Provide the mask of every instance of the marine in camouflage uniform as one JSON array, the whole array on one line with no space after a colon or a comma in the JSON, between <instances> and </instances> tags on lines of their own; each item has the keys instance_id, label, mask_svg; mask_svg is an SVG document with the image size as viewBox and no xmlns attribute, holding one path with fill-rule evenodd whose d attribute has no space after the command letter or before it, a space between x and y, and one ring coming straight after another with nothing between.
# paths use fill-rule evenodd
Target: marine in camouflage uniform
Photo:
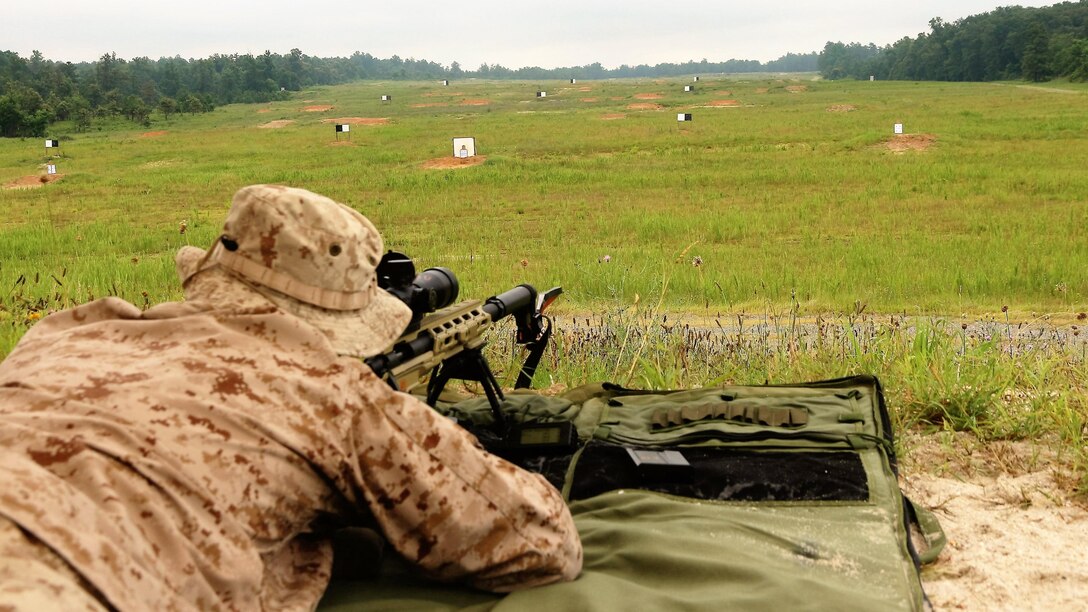
<instances>
[{"instance_id":1,"label":"marine in camouflage uniform","mask_svg":"<svg viewBox=\"0 0 1088 612\"><path fill-rule=\"evenodd\" d=\"M175 261L185 289L185 302L161 304L143 312L119 298L107 298L48 316L29 330L0 369L0 609L250 610L314 608L330 579L333 553L327 529L347 525L376 525L398 553L436 579L462 581L484 590L505 591L576 578L583 555L573 521L560 495L547 482L483 451L472 436L410 395L394 392L358 359L387 349L404 328L411 312L376 285L375 269L384 247L368 219L344 205L301 189L252 185L237 192L221 236L211 250L183 247Z\"/></svg>"}]
</instances>

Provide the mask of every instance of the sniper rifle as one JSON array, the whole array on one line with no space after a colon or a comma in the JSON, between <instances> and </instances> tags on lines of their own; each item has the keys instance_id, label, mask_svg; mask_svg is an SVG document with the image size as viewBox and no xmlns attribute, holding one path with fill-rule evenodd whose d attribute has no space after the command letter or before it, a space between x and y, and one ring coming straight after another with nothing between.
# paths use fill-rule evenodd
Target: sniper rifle
<instances>
[{"instance_id":1,"label":"sniper rifle","mask_svg":"<svg viewBox=\"0 0 1088 612\"><path fill-rule=\"evenodd\" d=\"M434 407L448 380L456 379L480 382L487 397L495 420L495 432L505 439L526 438L526 432L514 432L501 410L500 403L504 396L483 354L485 331L505 317L513 316L516 323L516 342L530 350L515 382L515 388L529 388L552 331L550 319L543 312L563 292L559 286L540 294L531 285L522 284L485 300L468 300L454 304L460 287L452 271L443 267L429 268L417 276L411 258L391 250L382 259L377 268L378 285L404 302L414 314L407 329L389 351L366 359L367 366L395 389L408 392L419 386L428 374L426 402ZM550 431L535 436L554 437ZM561 438L570 432L560 432Z\"/></svg>"}]
</instances>

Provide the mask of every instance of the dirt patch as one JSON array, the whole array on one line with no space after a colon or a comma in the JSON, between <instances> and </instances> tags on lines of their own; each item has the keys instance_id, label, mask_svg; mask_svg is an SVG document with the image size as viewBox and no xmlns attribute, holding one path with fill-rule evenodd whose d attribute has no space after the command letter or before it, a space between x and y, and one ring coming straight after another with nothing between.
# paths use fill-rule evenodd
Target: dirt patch
<instances>
[{"instance_id":1,"label":"dirt patch","mask_svg":"<svg viewBox=\"0 0 1088 612\"><path fill-rule=\"evenodd\" d=\"M833 105L826 108L826 112L851 112L857 110L856 106L848 104L841 104L837 105Z\"/></svg>"},{"instance_id":2,"label":"dirt patch","mask_svg":"<svg viewBox=\"0 0 1088 612\"><path fill-rule=\"evenodd\" d=\"M267 108L262 108L255 111L258 113L270 113L271 111L271 109Z\"/></svg>"},{"instance_id":3,"label":"dirt patch","mask_svg":"<svg viewBox=\"0 0 1088 612\"><path fill-rule=\"evenodd\" d=\"M910 151L924 151L931 147L936 141L936 137L931 134L899 134L894 136L885 143L886 148L894 153L901 154Z\"/></svg>"},{"instance_id":4,"label":"dirt patch","mask_svg":"<svg viewBox=\"0 0 1088 612\"><path fill-rule=\"evenodd\" d=\"M159 131L151 131L143 133L139 136L142 138L152 138L161 136L166 135L169 131L161 130Z\"/></svg>"},{"instance_id":5,"label":"dirt patch","mask_svg":"<svg viewBox=\"0 0 1088 612\"><path fill-rule=\"evenodd\" d=\"M423 163L422 167L426 169L457 169L474 166L482 164L486 161L486 156L477 155L470 157L463 158L453 157L445 157L432 159Z\"/></svg>"},{"instance_id":6,"label":"dirt patch","mask_svg":"<svg viewBox=\"0 0 1088 612\"><path fill-rule=\"evenodd\" d=\"M274 129L283 128L296 122L293 120L274 120L257 126L258 128L263 129Z\"/></svg>"},{"instance_id":7,"label":"dirt patch","mask_svg":"<svg viewBox=\"0 0 1088 612\"><path fill-rule=\"evenodd\" d=\"M768 93L769 89L767 88L757 88L753 91L758 94L764 94Z\"/></svg>"},{"instance_id":8,"label":"dirt patch","mask_svg":"<svg viewBox=\"0 0 1088 612\"><path fill-rule=\"evenodd\" d=\"M31 189L40 187L48 183L58 181L65 175L61 174L55 174L53 175L28 175L7 183L3 185L3 189L7 190L22 189Z\"/></svg>"},{"instance_id":9,"label":"dirt patch","mask_svg":"<svg viewBox=\"0 0 1088 612\"><path fill-rule=\"evenodd\" d=\"M949 541L937 561L922 572L923 584L935 610L965 609L970 610L1022 609L1045 610L1082 609L1088 598L1088 511L1067 499L1069 478L1053 453L1038 442L993 442L982 444L968 434L958 434L939 442L940 435L928 434L911 450L903 478L904 489L915 502L935 512Z\"/></svg>"},{"instance_id":10,"label":"dirt patch","mask_svg":"<svg viewBox=\"0 0 1088 612\"><path fill-rule=\"evenodd\" d=\"M465 106L481 106L490 104L490 100L486 99L465 99L460 102L460 105Z\"/></svg>"},{"instance_id":11,"label":"dirt patch","mask_svg":"<svg viewBox=\"0 0 1088 612\"><path fill-rule=\"evenodd\" d=\"M346 140L339 140L328 143L328 146L334 147L355 146L354 142L344 139Z\"/></svg>"},{"instance_id":12,"label":"dirt patch","mask_svg":"<svg viewBox=\"0 0 1088 612\"><path fill-rule=\"evenodd\" d=\"M785 90L792 93L799 93L803 92L808 91L808 86L802 85L791 85L785 87Z\"/></svg>"},{"instance_id":13,"label":"dirt patch","mask_svg":"<svg viewBox=\"0 0 1088 612\"><path fill-rule=\"evenodd\" d=\"M592 91L592 87L585 86L578 88L579 93L580 92L587 92Z\"/></svg>"},{"instance_id":14,"label":"dirt patch","mask_svg":"<svg viewBox=\"0 0 1088 612\"><path fill-rule=\"evenodd\" d=\"M664 97L664 95L659 93L637 93L632 96L636 99L645 100L656 99L660 99Z\"/></svg>"},{"instance_id":15,"label":"dirt patch","mask_svg":"<svg viewBox=\"0 0 1088 612\"><path fill-rule=\"evenodd\" d=\"M634 103L628 105L626 109L633 110L659 110L665 108L662 105L654 103Z\"/></svg>"},{"instance_id":16,"label":"dirt patch","mask_svg":"<svg viewBox=\"0 0 1088 612\"><path fill-rule=\"evenodd\" d=\"M707 106L714 107L737 107L742 105L738 100L732 99L722 99L720 100L714 100L709 102Z\"/></svg>"},{"instance_id":17,"label":"dirt patch","mask_svg":"<svg viewBox=\"0 0 1088 612\"><path fill-rule=\"evenodd\" d=\"M458 96L465 94L462 92L454 92L446 93L444 92L440 93L431 92L427 93L423 93L420 97L427 97L450 96Z\"/></svg>"},{"instance_id":18,"label":"dirt patch","mask_svg":"<svg viewBox=\"0 0 1088 612\"><path fill-rule=\"evenodd\" d=\"M590 97L592 98L581 98L580 100L581 102L590 103L597 102L599 98L594 98Z\"/></svg>"},{"instance_id":19,"label":"dirt patch","mask_svg":"<svg viewBox=\"0 0 1088 612\"><path fill-rule=\"evenodd\" d=\"M344 117L340 118L321 119L321 123L330 123L356 125L384 125L389 123L389 118L373 118L351 117Z\"/></svg>"},{"instance_id":20,"label":"dirt patch","mask_svg":"<svg viewBox=\"0 0 1088 612\"><path fill-rule=\"evenodd\" d=\"M419 103L411 104L410 107L415 108L442 107L450 105L448 103L440 102L433 103Z\"/></svg>"},{"instance_id":21,"label":"dirt patch","mask_svg":"<svg viewBox=\"0 0 1088 612\"><path fill-rule=\"evenodd\" d=\"M608 113L601 116L601 119L606 120L614 120L623 119L627 116L622 113Z\"/></svg>"},{"instance_id":22,"label":"dirt patch","mask_svg":"<svg viewBox=\"0 0 1088 612\"><path fill-rule=\"evenodd\" d=\"M334 107L330 105L311 105L303 108L302 111L307 112L324 112L333 109Z\"/></svg>"},{"instance_id":23,"label":"dirt patch","mask_svg":"<svg viewBox=\"0 0 1088 612\"><path fill-rule=\"evenodd\" d=\"M138 166L142 170L150 170L162 168L177 165L181 161L176 159L169 159L165 160L158 160L145 163Z\"/></svg>"}]
</instances>

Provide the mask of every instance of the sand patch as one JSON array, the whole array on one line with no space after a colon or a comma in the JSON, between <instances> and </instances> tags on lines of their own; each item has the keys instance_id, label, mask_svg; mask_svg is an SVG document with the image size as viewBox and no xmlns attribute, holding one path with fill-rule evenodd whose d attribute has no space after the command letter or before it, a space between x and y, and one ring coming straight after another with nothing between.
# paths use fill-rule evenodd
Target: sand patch
<instances>
[{"instance_id":1,"label":"sand patch","mask_svg":"<svg viewBox=\"0 0 1088 612\"><path fill-rule=\"evenodd\" d=\"M720 100L714 100L709 102L707 106L712 107L737 107L742 105L738 100L732 99L722 99Z\"/></svg>"},{"instance_id":2,"label":"sand patch","mask_svg":"<svg viewBox=\"0 0 1088 612\"><path fill-rule=\"evenodd\" d=\"M143 133L139 136L142 138L152 138L162 136L168 133L168 131L162 130L157 131L151 131Z\"/></svg>"},{"instance_id":3,"label":"sand patch","mask_svg":"<svg viewBox=\"0 0 1088 612\"><path fill-rule=\"evenodd\" d=\"M656 99L660 99L664 97L664 95L659 93L637 93L632 96L636 99L645 100Z\"/></svg>"},{"instance_id":4,"label":"sand patch","mask_svg":"<svg viewBox=\"0 0 1088 612\"><path fill-rule=\"evenodd\" d=\"M635 103L627 105L627 109L632 110L659 110L663 108L663 106L659 104L653 103Z\"/></svg>"},{"instance_id":5,"label":"sand patch","mask_svg":"<svg viewBox=\"0 0 1088 612\"><path fill-rule=\"evenodd\" d=\"M460 102L460 105L465 106L481 106L490 104L490 100L486 99L465 99Z\"/></svg>"},{"instance_id":6,"label":"sand patch","mask_svg":"<svg viewBox=\"0 0 1088 612\"><path fill-rule=\"evenodd\" d=\"M477 155L472 157L460 158L451 156L432 159L425 162L421 165L425 169L458 169L483 164L486 160L486 156Z\"/></svg>"},{"instance_id":7,"label":"sand patch","mask_svg":"<svg viewBox=\"0 0 1088 612\"><path fill-rule=\"evenodd\" d=\"M581 102L590 103L597 102L599 98L594 98L590 97L592 98L581 98L580 100Z\"/></svg>"},{"instance_id":8,"label":"sand patch","mask_svg":"<svg viewBox=\"0 0 1088 612\"><path fill-rule=\"evenodd\" d=\"M968 434L957 434L942 444L938 435L925 435L908 453L908 464L901 471L904 491L916 502L934 512L949 540L936 563L924 569L922 576L924 587L935 610L1081 610L1088 599L1088 512L1066 496L1075 477L1043 442L980 442Z\"/></svg>"},{"instance_id":9,"label":"sand patch","mask_svg":"<svg viewBox=\"0 0 1088 612\"><path fill-rule=\"evenodd\" d=\"M885 143L886 148L894 153L901 154L910 151L925 151L937 141L935 136L931 134L900 134L894 136Z\"/></svg>"},{"instance_id":10,"label":"sand patch","mask_svg":"<svg viewBox=\"0 0 1088 612\"><path fill-rule=\"evenodd\" d=\"M808 87L804 85L791 85L785 87L785 90L792 93L799 93L807 91Z\"/></svg>"},{"instance_id":11,"label":"sand patch","mask_svg":"<svg viewBox=\"0 0 1088 612\"><path fill-rule=\"evenodd\" d=\"M409 105L412 108L418 108L439 107L443 107L448 106L448 103L442 102L437 102L433 103L417 103Z\"/></svg>"},{"instance_id":12,"label":"sand patch","mask_svg":"<svg viewBox=\"0 0 1088 612\"><path fill-rule=\"evenodd\" d=\"M324 112L333 109L334 107L330 105L311 105L303 108L302 111L307 112Z\"/></svg>"},{"instance_id":13,"label":"sand patch","mask_svg":"<svg viewBox=\"0 0 1088 612\"><path fill-rule=\"evenodd\" d=\"M260 129L276 129L285 127L294 123L294 120L275 120L256 126Z\"/></svg>"},{"instance_id":14,"label":"sand patch","mask_svg":"<svg viewBox=\"0 0 1088 612\"><path fill-rule=\"evenodd\" d=\"M826 108L826 112L851 112L857 110L856 106L848 104L841 104L837 105L832 105Z\"/></svg>"},{"instance_id":15,"label":"sand patch","mask_svg":"<svg viewBox=\"0 0 1088 612\"><path fill-rule=\"evenodd\" d=\"M601 116L601 120L614 120L623 119L627 116L622 113L608 113Z\"/></svg>"},{"instance_id":16,"label":"sand patch","mask_svg":"<svg viewBox=\"0 0 1088 612\"><path fill-rule=\"evenodd\" d=\"M322 119L321 123L330 123L356 125L362 125L366 126L373 125L384 125L389 123L389 118L373 118L351 117L343 117L339 118Z\"/></svg>"},{"instance_id":17,"label":"sand patch","mask_svg":"<svg viewBox=\"0 0 1088 612\"><path fill-rule=\"evenodd\" d=\"M137 167L142 170L149 170L162 168L176 165L181 161L177 159L168 159L166 160L159 160L147 162Z\"/></svg>"},{"instance_id":18,"label":"sand patch","mask_svg":"<svg viewBox=\"0 0 1088 612\"><path fill-rule=\"evenodd\" d=\"M587 92L592 91L592 87L585 86L578 88L579 93L580 92Z\"/></svg>"},{"instance_id":19,"label":"sand patch","mask_svg":"<svg viewBox=\"0 0 1088 612\"><path fill-rule=\"evenodd\" d=\"M3 189L7 190L22 189L29 189L38 188L48 183L59 180L65 175L61 174L55 174L53 175L28 175L7 183L3 185Z\"/></svg>"}]
</instances>

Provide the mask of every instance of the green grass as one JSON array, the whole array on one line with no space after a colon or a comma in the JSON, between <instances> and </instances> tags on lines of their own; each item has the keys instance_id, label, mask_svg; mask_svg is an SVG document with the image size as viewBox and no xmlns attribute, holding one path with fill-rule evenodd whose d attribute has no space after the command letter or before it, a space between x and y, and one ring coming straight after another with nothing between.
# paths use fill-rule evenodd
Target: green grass
<instances>
[{"instance_id":1,"label":"green grass","mask_svg":"<svg viewBox=\"0 0 1088 612\"><path fill-rule=\"evenodd\" d=\"M113 293L141 305L180 298L171 258L182 244L207 245L215 238L234 190L263 181L304 187L355 206L382 230L388 247L408 252L421 268L441 264L456 270L464 296L483 297L523 282L566 289L557 311L562 319L589 315L601 335L581 335L576 327L561 333L549 377L566 384L603 377L653 387L811 379L867 370L885 380L902 425L973 431L984 438L1059 437L1083 476L1088 465L1085 447L1085 335L1072 332L1088 302L1088 86L1062 83L1067 95L1009 84L813 81L764 78L701 80L694 94L681 91L688 79L545 82L365 83L307 91L284 103L226 106L206 115L158 117L151 129L111 121L80 135L62 123L48 137L62 139L58 164L63 179L36 189L0 190L0 357L8 352L29 324L49 311ZM42 172L47 155L39 138L0 140L0 184ZM450 156L454 136L474 136L486 164L456 170L426 170L424 161ZM895 154L886 147L896 121L909 133L933 136L929 149ZM389 117L387 126L353 126L350 144L337 144L329 118ZM996 335L959 333L955 325L917 323L949 317L994 321ZM1027 334L1003 333L1026 321L1067 338L1040 348ZM662 317L696 321L704 336L663 333ZM724 332L754 315L778 322L774 331ZM832 322L826 337L812 336L817 321ZM273 119L295 121L281 129L257 129ZM739 108L703 108L723 99L737 100ZM883 318L892 314L911 323L897 329ZM693 123L677 125L676 112L692 112ZM632 110L635 104L660 103L661 110ZM305 112L307 105L333 105L329 112Z\"/></svg>"}]
</instances>

